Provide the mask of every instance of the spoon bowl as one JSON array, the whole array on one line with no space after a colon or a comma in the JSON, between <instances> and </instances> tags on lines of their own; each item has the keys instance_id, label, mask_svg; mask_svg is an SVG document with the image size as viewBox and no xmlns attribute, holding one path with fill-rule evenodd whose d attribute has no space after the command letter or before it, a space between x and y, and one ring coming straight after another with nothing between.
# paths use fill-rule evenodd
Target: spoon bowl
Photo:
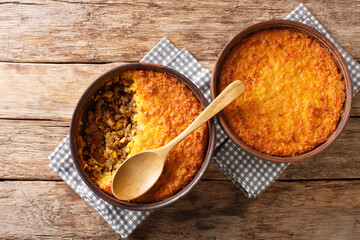
<instances>
[{"instance_id":1,"label":"spoon bowl","mask_svg":"<svg viewBox=\"0 0 360 240\"><path fill-rule=\"evenodd\" d=\"M114 176L112 182L112 191L114 196L119 199L128 201L136 198L147 192L156 182L160 176L164 167L165 161L167 156L171 150L173 148L182 140L206 122L225 107L242 94L245 89L244 84L238 80L232 83L206 108L204 110L182 133L163 147L153 150L149 150L141 152L130 157L119 167Z\"/></svg>"},{"instance_id":2,"label":"spoon bowl","mask_svg":"<svg viewBox=\"0 0 360 240\"><path fill-rule=\"evenodd\" d=\"M163 169L165 158L160 154L156 151L143 151L132 156L124 162L121 166L121 171L116 173L113 179L113 182L120 183L122 184L112 184L112 190L114 194L118 199L125 200L130 200L136 198L144 193L153 186L161 174Z\"/></svg>"}]
</instances>

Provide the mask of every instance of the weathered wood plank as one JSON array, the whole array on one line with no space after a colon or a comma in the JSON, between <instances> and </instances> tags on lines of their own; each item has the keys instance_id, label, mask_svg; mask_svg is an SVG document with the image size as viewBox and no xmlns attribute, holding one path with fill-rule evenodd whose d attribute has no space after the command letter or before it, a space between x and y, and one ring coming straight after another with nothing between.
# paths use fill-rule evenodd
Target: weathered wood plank
<instances>
[{"instance_id":1,"label":"weathered wood plank","mask_svg":"<svg viewBox=\"0 0 360 240\"><path fill-rule=\"evenodd\" d=\"M1 83L0 94L0 118L19 118L42 119L51 119L69 121L76 105L80 97L87 87L98 77L103 73L120 64L98 64L94 65L88 64L84 65L80 64L71 65L33 64L6 64L2 63L0 66L0 79Z\"/></svg>"},{"instance_id":2,"label":"weathered wood plank","mask_svg":"<svg viewBox=\"0 0 360 240\"><path fill-rule=\"evenodd\" d=\"M162 37L166 36L179 47L186 47L199 60L215 60L220 51L227 41L240 30L254 23L275 18L283 18L303 1L249 1L193 1L189 0L181 1L171 1L163 0L156 3L139 1L105 1L101 0L77 1L23 0L19 1L8 1L0 3L0 61L35 62L96 62L137 61L155 45ZM358 24L360 20L360 1L312 1L305 1L307 6L344 49L356 58L360 58L360 42L359 38L360 30Z\"/></svg>"},{"instance_id":3,"label":"weathered wood plank","mask_svg":"<svg viewBox=\"0 0 360 240\"><path fill-rule=\"evenodd\" d=\"M48 166L49 162L47 158L60 142L68 133L70 125L66 122L58 121L4 120L0 120L0 170L0 179L13 179L34 180L39 179L43 180L60 179ZM357 152L360 148L360 118L351 118L344 132L332 146L316 158L302 162L292 164L279 178L285 180L294 179L333 179L360 178L360 159ZM212 163L204 177L206 179L228 179Z\"/></svg>"},{"instance_id":4,"label":"weathered wood plank","mask_svg":"<svg viewBox=\"0 0 360 240\"><path fill-rule=\"evenodd\" d=\"M248 199L231 183L227 181L201 181L189 195L172 205L154 212L128 239L291 239L352 239L360 234L360 210L358 206L360 201L360 181L335 181L297 182L275 182L273 186L256 199ZM30 239L49 238L53 239L66 238L92 238L97 239L114 238L119 237L97 213L84 202L63 182L25 182L19 181L11 182L5 181L0 183L0 211L3 217L0 223L0 235L7 239L19 238L24 239Z\"/></svg>"},{"instance_id":5,"label":"weathered wood plank","mask_svg":"<svg viewBox=\"0 0 360 240\"><path fill-rule=\"evenodd\" d=\"M46 119L70 121L74 109L80 97L87 87L98 77L103 73L112 68L120 65L124 63L100 64L29 64L7 63L0 63L0 118L15 118ZM360 116L360 96L356 96L353 103L352 116ZM207 61L200 62L209 69L213 69L214 62Z\"/></svg>"},{"instance_id":6,"label":"weathered wood plank","mask_svg":"<svg viewBox=\"0 0 360 240\"><path fill-rule=\"evenodd\" d=\"M0 167L2 170L0 173L0 179L25 179L29 180L38 179L48 180L55 179L60 179L58 175L50 169L49 164L48 156L54 151L56 147L69 132L69 124L61 122L52 121L48 121L0 120Z\"/></svg>"}]
</instances>

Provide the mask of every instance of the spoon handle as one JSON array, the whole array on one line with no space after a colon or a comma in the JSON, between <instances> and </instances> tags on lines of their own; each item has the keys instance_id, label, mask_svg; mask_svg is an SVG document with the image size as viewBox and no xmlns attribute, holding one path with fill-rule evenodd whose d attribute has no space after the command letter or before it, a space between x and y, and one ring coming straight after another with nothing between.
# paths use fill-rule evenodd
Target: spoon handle
<instances>
[{"instance_id":1,"label":"spoon handle","mask_svg":"<svg viewBox=\"0 0 360 240\"><path fill-rule=\"evenodd\" d=\"M245 89L245 85L240 81L236 80L224 89L202 112L188 127L188 128L179 135L174 139L163 147L158 150L162 149L164 153L171 150L174 147L182 140L198 128L215 115L242 94Z\"/></svg>"}]
</instances>

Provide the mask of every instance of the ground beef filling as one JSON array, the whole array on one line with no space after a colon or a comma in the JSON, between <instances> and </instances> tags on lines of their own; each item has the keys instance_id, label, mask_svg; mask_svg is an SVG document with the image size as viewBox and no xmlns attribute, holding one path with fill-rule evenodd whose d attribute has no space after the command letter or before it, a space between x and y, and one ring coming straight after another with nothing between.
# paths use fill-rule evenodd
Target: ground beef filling
<instances>
[{"instance_id":1,"label":"ground beef filling","mask_svg":"<svg viewBox=\"0 0 360 240\"><path fill-rule=\"evenodd\" d=\"M136 130L136 124L133 119L135 112L135 103L133 99L133 92L126 86L116 81L102 88L94 97L94 107L87 112L83 124L84 133L83 138L84 149L83 149L84 169L88 176L102 188L102 184L98 179L110 178L112 174L126 158L128 154L127 145L130 141ZM108 186L104 190L111 194L111 190Z\"/></svg>"}]
</instances>

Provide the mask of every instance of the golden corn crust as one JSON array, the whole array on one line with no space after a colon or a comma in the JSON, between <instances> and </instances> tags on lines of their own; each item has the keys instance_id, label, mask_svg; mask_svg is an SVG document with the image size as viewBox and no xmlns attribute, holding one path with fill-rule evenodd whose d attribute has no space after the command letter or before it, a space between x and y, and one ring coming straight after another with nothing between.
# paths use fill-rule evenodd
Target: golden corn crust
<instances>
[{"instance_id":1,"label":"golden corn crust","mask_svg":"<svg viewBox=\"0 0 360 240\"><path fill-rule=\"evenodd\" d=\"M125 74L134 80L134 87L136 90L135 98L137 106L137 113L135 117L137 124L137 133L129 147L131 148L130 156L143 150L159 148L172 140L188 127L202 111L202 107L191 91L183 84L173 77L161 72L151 71L129 71ZM208 138L208 129L206 123L197 130L182 141L171 151L166 160L164 170L156 184L146 194L132 201L137 202L153 202L158 201L172 195L178 191L184 186L193 178L203 162L207 148Z\"/></svg>"},{"instance_id":2,"label":"golden corn crust","mask_svg":"<svg viewBox=\"0 0 360 240\"><path fill-rule=\"evenodd\" d=\"M84 170L92 181L101 189L111 195L111 180L119 166L126 158L143 150L159 148L169 142L181 133L201 112L202 108L197 99L189 89L177 79L163 72L148 70L128 70L108 83L106 87L96 94L95 108L88 111L83 124L85 136L78 136L79 154L80 158L84 163ZM208 139L208 128L206 123L181 142L171 151L166 160L164 170L156 184L145 194L132 202L157 202L176 193L191 181L201 166L207 149Z\"/></svg>"},{"instance_id":3,"label":"golden corn crust","mask_svg":"<svg viewBox=\"0 0 360 240\"><path fill-rule=\"evenodd\" d=\"M244 82L246 90L240 97L224 109L224 115L231 128L241 140L251 147L266 154L277 156L294 156L308 151L327 140L336 128L340 117L343 111L343 104L345 100L345 86L342 75L338 72L338 68L330 53L314 39L303 33L287 29L273 29L260 31L245 38L232 49L226 57L220 73L219 89L221 91L233 81L238 79Z\"/></svg>"}]
</instances>

